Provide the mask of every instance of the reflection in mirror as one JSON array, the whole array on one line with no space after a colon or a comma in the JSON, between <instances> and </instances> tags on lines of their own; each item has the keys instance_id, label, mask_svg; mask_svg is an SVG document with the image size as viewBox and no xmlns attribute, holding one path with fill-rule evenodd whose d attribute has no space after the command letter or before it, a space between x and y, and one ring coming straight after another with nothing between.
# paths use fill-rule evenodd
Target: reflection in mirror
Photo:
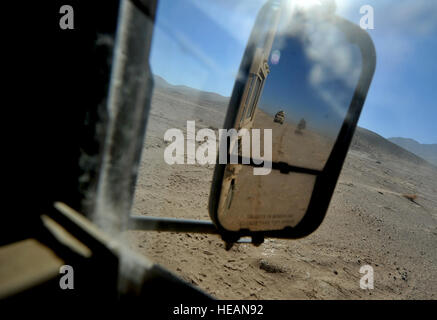
<instances>
[{"instance_id":1,"label":"reflection in mirror","mask_svg":"<svg viewBox=\"0 0 437 320\"><path fill-rule=\"evenodd\" d=\"M254 176L250 165L228 164L225 170L218 209L218 217L220 224L228 230L248 229L252 231L265 230L276 230L296 226L306 213L316 178L323 169L330 155L347 113L360 76L362 65L360 47L349 41L344 33L333 22L333 16L316 9L305 11L294 8L273 8L269 28L259 32L265 34L256 46L255 52L235 123L235 128L272 130L272 157L273 169L268 176ZM292 168L283 173L278 169L278 165ZM264 143L260 143L262 152Z\"/></svg>"},{"instance_id":2,"label":"reflection in mirror","mask_svg":"<svg viewBox=\"0 0 437 320\"><path fill-rule=\"evenodd\" d=\"M249 229L252 231L275 230L281 229L285 226L295 226L301 220L305 213L312 193L315 180L315 175L296 173L282 174L279 170L274 170L268 175L253 175L253 167L242 165L238 173L231 178L228 190L221 199L219 206L219 219L225 229L231 231L237 231L241 229Z\"/></svg>"},{"instance_id":3,"label":"reflection in mirror","mask_svg":"<svg viewBox=\"0 0 437 320\"><path fill-rule=\"evenodd\" d=\"M291 165L313 169L322 170L329 156L346 114L359 78L361 67L361 56L358 46L348 42L341 30L336 29L336 26L325 20L308 19L303 15L284 20L279 26L279 35L275 37L270 58L270 73L262 94L253 123L253 128L273 128L273 162L285 162Z\"/></svg>"}]
</instances>

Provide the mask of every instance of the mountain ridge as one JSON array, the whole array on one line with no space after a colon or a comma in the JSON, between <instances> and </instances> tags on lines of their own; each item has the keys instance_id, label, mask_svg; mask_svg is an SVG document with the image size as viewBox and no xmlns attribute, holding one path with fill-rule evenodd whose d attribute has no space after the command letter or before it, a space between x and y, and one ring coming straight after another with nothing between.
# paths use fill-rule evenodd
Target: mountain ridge
<instances>
[{"instance_id":1,"label":"mountain ridge","mask_svg":"<svg viewBox=\"0 0 437 320\"><path fill-rule=\"evenodd\" d=\"M437 166L437 144L422 144L415 140L411 138L395 137L386 139L389 141L415 154L433 164Z\"/></svg>"},{"instance_id":2,"label":"mountain ridge","mask_svg":"<svg viewBox=\"0 0 437 320\"><path fill-rule=\"evenodd\" d=\"M378 159L383 159L390 156L419 165L427 165L432 164L435 168L437 165L437 144L435 145L436 151L435 157L427 155L427 152L420 152L416 149L408 146L417 144L425 146L410 138L391 138L387 139L372 131L361 127L357 127L351 145L351 149L367 153ZM228 106L229 98L213 92L208 92L200 90L183 85L175 85L171 84L162 77L155 74L154 76L155 88L158 90L165 90L173 93L179 96L182 95L189 101L193 101L204 106L226 111ZM399 139L407 140L410 144L403 143Z\"/></svg>"}]
</instances>

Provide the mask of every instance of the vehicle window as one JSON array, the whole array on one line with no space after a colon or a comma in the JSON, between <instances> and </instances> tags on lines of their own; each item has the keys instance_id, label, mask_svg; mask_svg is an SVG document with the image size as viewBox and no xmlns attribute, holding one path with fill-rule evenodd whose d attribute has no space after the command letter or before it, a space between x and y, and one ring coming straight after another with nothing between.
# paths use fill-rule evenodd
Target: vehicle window
<instances>
[{"instance_id":1,"label":"vehicle window","mask_svg":"<svg viewBox=\"0 0 437 320\"><path fill-rule=\"evenodd\" d=\"M371 2L376 16L383 15L384 19L376 19L374 29L367 30L375 44L377 55L376 72L325 220L314 234L299 240L268 239L259 247L240 243L227 252L219 236L193 234L132 231L130 244L141 252L183 278L218 298L227 299L364 299L371 297L377 299L430 299L430 292L437 292L436 284L437 184L437 140L435 122L437 118L435 80L435 54L437 34L435 15L437 4L430 1L405 0L401 2L391 1ZM198 163L189 150L196 149L203 143L196 139L196 133L207 128L216 131L223 127L229 101L244 51L258 13L266 0L222 1L204 0L159 0L150 60L155 83L132 211L136 215L209 220L208 205L214 165ZM303 141L314 124L308 120L307 112L314 112L321 129L326 123L333 126L317 134L321 145L332 149L341 126L346 109L335 108L336 102L350 100L354 89L342 90L340 84L334 80L347 60L335 50L322 51L315 48L310 53L313 58L329 56L333 63L321 69L308 70L308 56L298 51L286 69L278 68L286 62L280 43L273 43L272 52L267 61L271 72L263 78L253 74L248 85L239 125L262 120L256 112L257 101L268 110L268 124L284 129L292 121L294 136ZM294 151L305 146L295 140L283 139L292 165L321 170L330 151L315 147L316 154L296 158ZM337 1L336 14L358 25L363 15L359 9L368 2L359 0ZM181 130L183 154L181 163L169 164L164 160L165 150L178 139L165 140L165 134L170 129ZM360 289L361 266L372 266L375 273L375 291ZM321 80L318 88L336 93L328 97L307 84L299 81L303 73ZM236 181L226 195L226 204L229 208L236 204L238 185ZM274 82L275 73L283 73L294 83ZM302 183L294 183L289 182L295 189L302 189ZM286 89L287 95L277 95L275 90ZM304 10L316 1L305 0ZM332 39L318 39L332 46ZM360 77L360 73L350 73L354 80ZM253 200L257 201L256 195L244 194ZM282 187L275 182L269 189ZM273 107L268 101L278 101Z\"/></svg>"},{"instance_id":2,"label":"vehicle window","mask_svg":"<svg viewBox=\"0 0 437 320\"><path fill-rule=\"evenodd\" d=\"M142 155L136 187L132 214L199 219L209 219L208 209L208 201L214 165L201 165L188 153L189 143L194 142L196 149L201 143L195 140L195 136L190 136L187 121L192 123L196 133L201 129L208 128L216 131L223 127L229 100L245 48L258 11L265 1L243 1L239 2L219 1L178 1L160 0L158 4L156 23L154 31L150 59L151 68L154 75L154 88ZM184 137L184 158L181 164L170 165L164 161L164 152L171 142L164 140L165 133L170 129L179 129ZM254 81L248 96L253 89ZM248 100L246 108L250 107Z\"/></svg>"}]
</instances>

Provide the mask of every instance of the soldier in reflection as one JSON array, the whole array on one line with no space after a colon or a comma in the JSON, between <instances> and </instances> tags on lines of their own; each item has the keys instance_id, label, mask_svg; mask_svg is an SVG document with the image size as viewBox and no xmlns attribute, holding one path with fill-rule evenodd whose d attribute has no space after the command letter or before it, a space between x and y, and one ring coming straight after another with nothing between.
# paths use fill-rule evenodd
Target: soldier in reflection
<instances>
[{"instance_id":1,"label":"soldier in reflection","mask_svg":"<svg viewBox=\"0 0 437 320\"><path fill-rule=\"evenodd\" d=\"M299 123L298 122L297 129L295 131L296 134L303 134L303 132L302 132L306 127L306 122L304 118L302 118Z\"/></svg>"}]
</instances>

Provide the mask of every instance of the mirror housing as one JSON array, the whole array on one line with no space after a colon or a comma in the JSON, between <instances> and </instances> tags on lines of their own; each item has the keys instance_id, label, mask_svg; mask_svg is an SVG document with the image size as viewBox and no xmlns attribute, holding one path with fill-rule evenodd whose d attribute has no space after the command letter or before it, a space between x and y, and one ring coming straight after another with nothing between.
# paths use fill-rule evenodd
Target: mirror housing
<instances>
[{"instance_id":1,"label":"mirror housing","mask_svg":"<svg viewBox=\"0 0 437 320\"><path fill-rule=\"evenodd\" d=\"M319 227L325 216L348 150L374 73L376 62L376 54L372 40L364 30L350 22L333 14L316 10L310 10L305 13L309 19L313 17L339 30L350 44L357 46L361 55L361 67L347 104L332 143L324 158L314 162L314 153L304 154L299 160L293 147L293 157L285 157L277 150L273 150L271 165L271 174L266 176L250 176L252 169L261 165L251 155L249 162L240 149L232 147L227 143L228 160L234 152L238 154L238 163L216 164L210 197L209 210L211 218L225 240L235 241L244 236L250 236L254 239L261 239L265 237L290 238L294 239L304 237L312 233ZM272 77L269 61L276 31L280 23L279 13L283 11L272 1L267 3L259 13L245 52L234 87L225 121L224 129L250 129L260 123L260 116L256 115L264 86ZM280 110L272 115L271 126L273 134L287 122L287 111ZM312 119L301 118L296 124L294 134L298 136L309 129ZM276 215L282 218L281 223L274 222ZM285 139L280 148L292 139ZM255 215L254 224L248 221ZM261 53L261 46L268 53ZM231 212L231 206L237 207ZM319 150L323 144L314 149ZM316 28L313 32L322 31ZM250 203L257 201L256 206Z\"/></svg>"}]
</instances>

